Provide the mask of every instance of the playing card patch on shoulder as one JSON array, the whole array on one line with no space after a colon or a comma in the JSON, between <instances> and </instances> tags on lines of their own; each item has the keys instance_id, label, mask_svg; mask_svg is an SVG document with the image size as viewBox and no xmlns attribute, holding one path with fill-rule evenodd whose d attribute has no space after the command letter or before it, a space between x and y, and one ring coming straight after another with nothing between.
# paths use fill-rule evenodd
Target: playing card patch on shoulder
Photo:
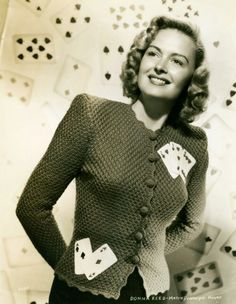
<instances>
[{"instance_id":1,"label":"playing card patch on shoulder","mask_svg":"<svg viewBox=\"0 0 236 304\"><path fill-rule=\"evenodd\" d=\"M91 243L89 238L85 238L75 242L74 252L74 256L75 274L80 275L84 273L88 280L92 280L93 279L100 274L117 262L117 257L109 246L108 244L104 244L97 249L93 253Z\"/></svg>"},{"instance_id":2,"label":"playing card patch on shoulder","mask_svg":"<svg viewBox=\"0 0 236 304\"><path fill-rule=\"evenodd\" d=\"M195 158L185 149L179 144L178 144L174 142L169 142L171 143L168 143L162 147L157 151L165 165L169 173L174 179L178 177L180 175L184 182L186 182L186 179L189 172L196 162Z\"/></svg>"}]
</instances>

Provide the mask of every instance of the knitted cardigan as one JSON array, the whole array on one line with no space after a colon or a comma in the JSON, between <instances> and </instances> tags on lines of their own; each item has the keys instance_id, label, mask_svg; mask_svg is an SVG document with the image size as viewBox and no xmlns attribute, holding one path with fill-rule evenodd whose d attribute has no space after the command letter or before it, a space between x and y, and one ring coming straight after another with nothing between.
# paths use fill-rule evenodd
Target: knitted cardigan
<instances>
[{"instance_id":1,"label":"knitted cardigan","mask_svg":"<svg viewBox=\"0 0 236 304\"><path fill-rule=\"evenodd\" d=\"M20 198L16 211L17 215L35 247L60 278L66 281L68 285L76 287L82 291L89 291L96 295L101 294L108 298L118 298L122 287L126 284L128 276L137 267L143 279L147 297L169 289L169 273L165 256L196 237L201 228L201 219L205 204L205 177L208 163L207 142L206 135L200 128L186 124L175 128L169 124L154 132L137 119L130 105L84 94L76 96L58 127L46 152L32 173ZM84 238L90 238L93 251L104 244L108 244L117 257L118 261L92 280L88 280L84 274L76 275L74 269L74 245L76 241ZM68 185L74 178L76 182L76 203L73 235L70 244L66 245L52 213L52 208ZM180 176L172 178L156 150L171 141L178 143L195 158L196 162L188 174L186 184Z\"/></svg>"}]
</instances>

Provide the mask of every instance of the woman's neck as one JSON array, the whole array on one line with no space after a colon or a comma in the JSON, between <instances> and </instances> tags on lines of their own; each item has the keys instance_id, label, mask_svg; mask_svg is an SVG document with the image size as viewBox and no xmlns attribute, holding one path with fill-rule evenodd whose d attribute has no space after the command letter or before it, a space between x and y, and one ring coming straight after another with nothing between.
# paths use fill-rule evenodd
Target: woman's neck
<instances>
[{"instance_id":1,"label":"woman's neck","mask_svg":"<svg viewBox=\"0 0 236 304\"><path fill-rule=\"evenodd\" d=\"M173 103L171 103L163 101L159 101L156 99L150 100L144 100L143 98L139 98L132 106L132 110L135 112L136 118L140 121L142 121L146 127L146 128L150 129L154 131L161 128L164 124L173 106Z\"/></svg>"}]
</instances>

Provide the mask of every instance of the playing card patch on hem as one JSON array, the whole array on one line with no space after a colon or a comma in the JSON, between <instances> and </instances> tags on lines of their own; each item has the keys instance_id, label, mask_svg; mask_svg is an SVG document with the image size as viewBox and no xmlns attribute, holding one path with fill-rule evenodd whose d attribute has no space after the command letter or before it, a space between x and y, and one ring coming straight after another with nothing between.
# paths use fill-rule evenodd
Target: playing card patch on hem
<instances>
[{"instance_id":1,"label":"playing card patch on hem","mask_svg":"<svg viewBox=\"0 0 236 304\"><path fill-rule=\"evenodd\" d=\"M75 242L74 253L74 266L75 274L80 275L84 273L88 280L91 280L103 272L115 263L117 262L117 257L109 246L108 244L104 244L97 249L93 253L91 243L89 238L85 238Z\"/></svg>"},{"instance_id":2,"label":"playing card patch on hem","mask_svg":"<svg viewBox=\"0 0 236 304\"><path fill-rule=\"evenodd\" d=\"M169 142L171 143L168 143L162 147L157 151L165 165L169 173L174 179L178 177L180 175L184 182L186 182L186 179L189 172L196 162L195 158L186 150L180 145L174 142Z\"/></svg>"}]
</instances>

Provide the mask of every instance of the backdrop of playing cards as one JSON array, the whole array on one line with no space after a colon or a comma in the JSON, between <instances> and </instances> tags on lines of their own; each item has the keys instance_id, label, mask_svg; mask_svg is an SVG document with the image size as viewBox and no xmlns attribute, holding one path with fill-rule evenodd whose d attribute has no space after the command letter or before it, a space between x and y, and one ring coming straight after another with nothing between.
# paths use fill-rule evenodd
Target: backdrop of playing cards
<instances>
[{"instance_id":1,"label":"backdrop of playing cards","mask_svg":"<svg viewBox=\"0 0 236 304\"><path fill-rule=\"evenodd\" d=\"M27 179L49 143L55 129L76 94L84 92L95 95L102 96L122 102L129 102L122 95L122 89L119 77L123 61L135 35L147 26L150 19L157 14L165 14L194 22L200 26L203 40L208 54L207 60L211 74L210 79L210 96L208 110L194 123L204 128L209 140L209 166L206 185L207 205L203 230L199 237L167 258L171 273L171 296L204 297L202 303L215 303L209 297L219 296L221 304L230 304L233 297L236 277L236 164L235 158L236 152L236 40L235 5L234 0L223 1L203 0L72 0L67 3L61 0L9 0L7 16L0 46L0 124L1 146L0 153L1 173L0 182L2 186L0 193L1 208L0 223L0 303L13 304L39 303L45 304L53 275L51 270L35 250L15 216L15 208L20 194ZM195 158L176 143L170 142L158 152L172 178L181 177L185 183L189 172L195 163ZM95 263L102 258L103 253L93 251L88 240L82 240L79 247L75 247L76 256L75 271L85 273L89 279L104 271L111 264L104 265ZM53 211L67 243L72 233L75 188L72 182L64 193ZM81 244L85 254L89 253L89 265L96 264L96 269L81 270L80 252ZM101 251L105 246L113 264L117 260L105 243L101 245ZM0 5L7 5L2 0Z\"/></svg>"}]
</instances>

